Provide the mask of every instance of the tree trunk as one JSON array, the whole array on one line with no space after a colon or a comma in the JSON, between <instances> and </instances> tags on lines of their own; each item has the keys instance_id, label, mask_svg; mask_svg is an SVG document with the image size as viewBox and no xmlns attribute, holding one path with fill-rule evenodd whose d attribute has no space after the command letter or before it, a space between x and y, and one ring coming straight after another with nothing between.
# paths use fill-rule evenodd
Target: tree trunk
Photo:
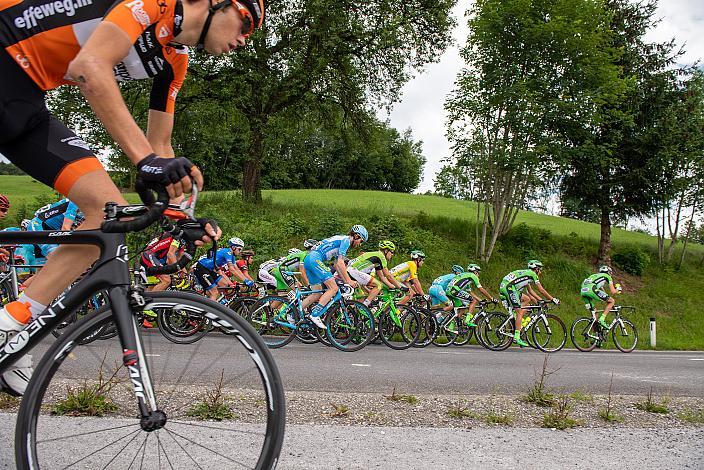
<instances>
[{"instance_id":1,"label":"tree trunk","mask_svg":"<svg viewBox=\"0 0 704 470\"><path fill-rule=\"evenodd\" d=\"M692 207L692 211L688 226L687 231L685 238L681 255L678 266L678 269L681 269L684 260L687 247L690 238L693 225L693 221L696 210L696 200Z\"/></svg>"},{"instance_id":2,"label":"tree trunk","mask_svg":"<svg viewBox=\"0 0 704 470\"><path fill-rule=\"evenodd\" d=\"M242 186L243 190L243 199L245 202L258 203L262 201L260 182L261 178L261 163L263 156L263 135L258 130L253 130L252 135L252 139L249 150L249 157L244 161L243 182Z\"/></svg>"},{"instance_id":3,"label":"tree trunk","mask_svg":"<svg viewBox=\"0 0 704 470\"><path fill-rule=\"evenodd\" d=\"M599 261L606 264L611 264L611 259L610 255L611 249L611 231L610 208L605 206L601 208L601 230L598 257Z\"/></svg>"}]
</instances>

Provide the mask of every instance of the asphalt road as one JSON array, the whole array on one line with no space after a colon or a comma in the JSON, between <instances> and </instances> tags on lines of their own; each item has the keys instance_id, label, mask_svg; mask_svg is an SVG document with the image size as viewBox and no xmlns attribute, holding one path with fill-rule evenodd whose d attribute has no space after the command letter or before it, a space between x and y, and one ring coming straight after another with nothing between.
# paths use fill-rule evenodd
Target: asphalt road
<instances>
[{"instance_id":1,"label":"asphalt road","mask_svg":"<svg viewBox=\"0 0 704 470\"><path fill-rule=\"evenodd\" d=\"M308 345L295 342L272 352L284 380L285 390L291 391L372 392L387 391L394 387L400 392L418 394L457 394L522 393L532 384L542 368L545 354L534 350L511 349L501 352L492 352L477 346L441 348L430 346L424 349L392 350L383 345L371 345L356 353L345 353L318 344ZM629 354L610 351L579 352L570 349L549 355L548 369L553 372L548 379L548 386L568 392L579 389L593 393L607 393L613 372L613 393L640 395L647 393L652 386L654 393L698 397L704 396L704 352L668 352L636 351ZM199 342L192 345L175 345L164 340L157 331L150 331L153 341L144 340L158 375L166 377L175 372L185 375L185 380L197 381L209 367L229 368L238 373L245 367L241 360L222 360L233 339L218 333L209 335L206 342ZM72 370L79 371L83 357L93 372L96 357L103 358L104 354L100 352L92 356L78 355ZM101 352L107 346L106 342L95 342L95 349ZM119 351L117 342L113 340L113 351ZM43 348L41 344L35 352L35 358ZM241 377L246 382L248 374L244 373Z\"/></svg>"}]
</instances>

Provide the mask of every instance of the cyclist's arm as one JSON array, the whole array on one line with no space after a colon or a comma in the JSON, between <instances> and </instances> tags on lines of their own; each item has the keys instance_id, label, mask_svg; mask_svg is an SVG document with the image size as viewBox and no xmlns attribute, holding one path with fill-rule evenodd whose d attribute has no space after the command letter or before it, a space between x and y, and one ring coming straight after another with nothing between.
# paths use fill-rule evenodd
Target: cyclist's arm
<instances>
[{"instance_id":1,"label":"cyclist's arm","mask_svg":"<svg viewBox=\"0 0 704 470\"><path fill-rule=\"evenodd\" d=\"M127 33L115 24L103 21L98 26L68 67L67 74L79 87L93 110L110 134L131 160L135 164L154 151L144 134L131 115L122 97L114 76L113 67L128 55L133 44Z\"/></svg>"},{"instance_id":2,"label":"cyclist's arm","mask_svg":"<svg viewBox=\"0 0 704 470\"><path fill-rule=\"evenodd\" d=\"M243 281L247 278L244 275L236 265L228 262L227 267L228 271L239 281Z\"/></svg>"},{"instance_id":3,"label":"cyclist's arm","mask_svg":"<svg viewBox=\"0 0 704 470\"><path fill-rule=\"evenodd\" d=\"M386 285L391 288L401 288L402 284L396 280L387 268L382 268L382 271L377 271L378 275L380 273L383 275L379 277L381 277Z\"/></svg>"},{"instance_id":4,"label":"cyclist's arm","mask_svg":"<svg viewBox=\"0 0 704 470\"><path fill-rule=\"evenodd\" d=\"M167 264L172 265L170 264L174 264L177 262L177 258L176 254L180 246L172 244L169 248L168 252L167 253Z\"/></svg>"},{"instance_id":5,"label":"cyclist's arm","mask_svg":"<svg viewBox=\"0 0 704 470\"><path fill-rule=\"evenodd\" d=\"M148 113L147 138L153 149L156 154L162 157L175 157L175 153L173 149L171 140L174 122L174 118L173 114L157 110L150 109Z\"/></svg>"},{"instance_id":6,"label":"cyclist's arm","mask_svg":"<svg viewBox=\"0 0 704 470\"><path fill-rule=\"evenodd\" d=\"M299 266L299 270L301 278L301 280L304 286L308 286L310 285L303 262L301 262Z\"/></svg>"},{"instance_id":7,"label":"cyclist's arm","mask_svg":"<svg viewBox=\"0 0 704 470\"><path fill-rule=\"evenodd\" d=\"M345 262L344 256L338 256L335 262L335 267L338 274L346 284L354 286L358 284L352 280L347 272L347 268Z\"/></svg>"},{"instance_id":8,"label":"cyclist's arm","mask_svg":"<svg viewBox=\"0 0 704 470\"><path fill-rule=\"evenodd\" d=\"M493 296L483 287L479 287L479 291L483 294L485 299L489 300L493 299Z\"/></svg>"},{"instance_id":9,"label":"cyclist's arm","mask_svg":"<svg viewBox=\"0 0 704 470\"><path fill-rule=\"evenodd\" d=\"M548 301L552 301L553 297L553 296L546 291L542 286L541 284L536 284L536 287L541 294L546 297Z\"/></svg>"},{"instance_id":10,"label":"cyclist's arm","mask_svg":"<svg viewBox=\"0 0 704 470\"><path fill-rule=\"evenodd\" d=\"M525 291L525 292L533 302L538 302L542 300L542 298L533 290L532 286L528 285L526 290Z\"/></svg>"},{"instance_id":11,"label":"cyclist's arm","mask_svg":"<svg viewBox=\"0 0 704 470\"><path fill-rule=\"evenodd\" d=\"M410 281L414 291L418 294L422 296L426 295L425 294L423 290L420 282L418 278L415 278Z\"/></svg>"},{"instance_id":12,"label":"cyclist's arm","mask_svg":"<svg viewBox=\"0 0 704 470\"><path fill-rule=\"evenodd\" d=\"M618 294L621 292L616 286L612 280L609 284L610 290L612 295Z\"/></svg>"}]
</instances>

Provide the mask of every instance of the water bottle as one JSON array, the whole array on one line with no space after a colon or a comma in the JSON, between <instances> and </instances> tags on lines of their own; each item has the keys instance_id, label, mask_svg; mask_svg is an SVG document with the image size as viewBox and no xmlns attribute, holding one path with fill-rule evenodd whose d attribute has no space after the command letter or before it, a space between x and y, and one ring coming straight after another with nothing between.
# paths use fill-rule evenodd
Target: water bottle
<instances>
[{"instance_id":1,"label":"water bottle","mask_svg":"<svg viewBox=\"0 0 704 470\"><path fill-rule=\"evenodd\" d=\"M15 336L18 332L24 328L31 318L31 314L29 310L29 304L23 304L19 302L13 302L6 305L4 308L0 309L0 347L6 344L8 340Z\"/></svg>"}]
</instances>

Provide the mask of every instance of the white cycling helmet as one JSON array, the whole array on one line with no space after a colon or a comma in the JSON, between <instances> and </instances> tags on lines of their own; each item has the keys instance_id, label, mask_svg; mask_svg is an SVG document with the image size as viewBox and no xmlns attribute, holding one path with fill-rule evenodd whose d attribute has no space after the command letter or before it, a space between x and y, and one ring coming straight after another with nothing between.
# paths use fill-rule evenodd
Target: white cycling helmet
<instances>
[{"instance_id":1,"label":"white cycling helmet","mask_svg":"<svg viewBox=\"0 0 704 470\"><path fill-rule=\"evenodd\" d=\"M243 240L237 237L233 237L228 240L228 242L230 247L238 247L243 248L244 244Z\"/></svg>"},{"instance_id":2,"label":"white cycling helmet","mask_svg":"<svg viewBox=\"0 0 704 470\"><path fill-rule=\"evenodd\" d=\"M301 250L297 248L291 248L288 250L288 254L290 255L294 254L302 252L301 251Z\"/></svg>"},{"instance_id":3,"label":"white cycling helmet","mask_svg":"<svg viewBox=\"0 0 704 470\"><path fill-rule=\"evenodd\" d=\"M612 274L613 271L611 267L607 265L603 265L599 268L599 272L602 273Z\"/></svg>"}]
</instances>

